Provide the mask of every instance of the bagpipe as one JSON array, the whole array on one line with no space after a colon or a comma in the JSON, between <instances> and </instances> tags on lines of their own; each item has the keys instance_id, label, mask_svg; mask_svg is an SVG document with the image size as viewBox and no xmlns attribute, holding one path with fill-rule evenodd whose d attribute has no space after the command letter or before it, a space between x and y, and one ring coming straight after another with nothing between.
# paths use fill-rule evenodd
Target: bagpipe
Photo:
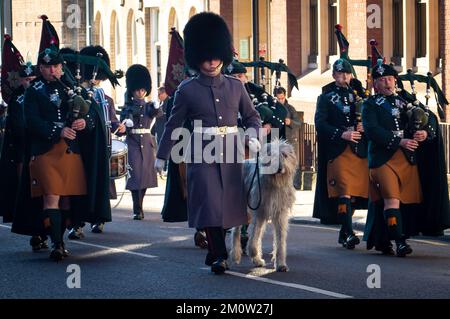
<instances>
[{"instance_id":1,"label":"bagpipe","mask_svg":"<svg viewBox=\"0 0 450 319\"><path fill-rule=\"evenodd\" d=\"M275 73L276 78L275 79L275 87L282 86L280 81L281 77L281 72L286 72L288 75L288 81L290 88L294 87L298 89L298 84L296 76L292 72L285 63L283 59L281 59L277 62L271 62L265 61L264 57L260 57L259 61L247 62L240 62L246 67L252 67L259 68L261 76L262 84L263 89L265 90L266 81L267 81L265 68L270 69L270 77Z\"/></svg>"},{"instance_id":2,"label":"bagpipe","mask_svg":"<svg viewBox=\"0 0 450 319\"><path fill-rule=\"evenodd\" d=\"M416 74L409 68L406 73L398 76L397 81L398 88L395 93L405 104L405 108L402 110L406 116L408 121L408 126L410 131L416 131L426 126L428 122L429 112L429 103L431 96L431 89L433 89L436 102L438 115L441 120L445 119L444 107L448 102L438 84L429 71L426 75ZM361 66L367 68L366 88L364 90L364 97L357 93L357 103L356 112L360 113L363 101L370 96L373 90L373 81L371 77L371 70L380 64L385 63L385 59L377 48L378 42L373 39L369 41L371 48L371 54L367 59L357 60L349 58L349 43L343 34L341 25L335 25L335 32L340 50L340 58L345 59L353 66ZM426 83L425 105L421 104L417 97L416 82ZM353 75L355 76L350 85L355 92L362 89L356 87L356 73L353 68ZM409 82L411 90L411 92L407 92L403 82Z\"/></svg>"}]
</instances>

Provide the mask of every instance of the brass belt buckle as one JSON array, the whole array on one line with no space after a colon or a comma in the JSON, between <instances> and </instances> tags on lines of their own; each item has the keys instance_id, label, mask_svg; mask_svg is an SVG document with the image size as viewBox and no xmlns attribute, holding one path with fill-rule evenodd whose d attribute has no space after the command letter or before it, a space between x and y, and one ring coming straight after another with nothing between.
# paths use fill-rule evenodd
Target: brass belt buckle
<instances>
[{"instance_id":1,"label":"brass belt buckle","mask_svg":"<svg viewBox=\"0 0 450 319\"><path fill-rule=\"evenodd\" d=\"M226 134L227 128L226 126L221 126L223 127L218 127L218 132L221 134Z\"/></svg>"}]
</instances>

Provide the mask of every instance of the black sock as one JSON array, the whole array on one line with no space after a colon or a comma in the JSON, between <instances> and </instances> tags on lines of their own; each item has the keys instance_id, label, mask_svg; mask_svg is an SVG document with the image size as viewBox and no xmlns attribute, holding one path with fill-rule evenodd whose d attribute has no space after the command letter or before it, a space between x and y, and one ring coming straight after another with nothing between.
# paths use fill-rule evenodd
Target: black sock
<instances>
[{"instance_id":1,"label":"black sock","mask_svg":"<svg viewBox=\"0 0 450 319\"><path fill-rule=\"evenodd\" d=\"M343 197L338 199L338 221L342 226L342 230L348 235L349 235L353 234L352 219L352 215L351 200L352 199Z\"/></svg>"},{"instance_id":2,"label":"black sock","mask_svg":"<svg viewBox=\"0 0 450 319\"><path fill-rule=\"evenodd\" d=\"M54 245L59 244L61 244L61 222L62 218L61 213L59 209L45 209L45 214L49 217L50 221L50 236L51 240Z\"/></svg>"},{"instance_id":3,"label":"black sock","mask_svg":"<svg viewBox=\"0 0 450 319\"><path fill-rule=\"evenodd\" d=\"M402 226L402 220L401 213L399 209L388 209L384 211L384 217L387 225L389 236L390 239L394 239L396 242L401 241L403 237L402 235L403 231Z\"/></svg>"},{"instance_id":4,"label":"black sock","mask_svg":"<svg viewBox=\"0 0 450 319\"><path fill-rule=\"evenodd\" d=\"M71 224L70 219L70 210L62 210L61 208L61 240L63 243L63 239L65 231L70 224Z\"/></svg>"}]
</instances>

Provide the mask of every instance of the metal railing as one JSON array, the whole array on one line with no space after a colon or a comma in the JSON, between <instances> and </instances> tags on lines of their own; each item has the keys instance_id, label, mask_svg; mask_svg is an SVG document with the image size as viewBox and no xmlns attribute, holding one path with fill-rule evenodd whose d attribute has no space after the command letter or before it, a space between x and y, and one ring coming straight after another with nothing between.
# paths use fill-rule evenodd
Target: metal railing
<instances>
[{"instance_id":1,"label":"metal railing","mask_svg":"<svg viewBox=\"0 0 450 319\"><path fill-rule=\"evenodd\" d=\"M317 138L315 128L316 127L312 124L303 123L299 131L299 152L298 156L299 162L299 166L302 171L316 171L317 165Z\"/></svg>"}]
</instances>

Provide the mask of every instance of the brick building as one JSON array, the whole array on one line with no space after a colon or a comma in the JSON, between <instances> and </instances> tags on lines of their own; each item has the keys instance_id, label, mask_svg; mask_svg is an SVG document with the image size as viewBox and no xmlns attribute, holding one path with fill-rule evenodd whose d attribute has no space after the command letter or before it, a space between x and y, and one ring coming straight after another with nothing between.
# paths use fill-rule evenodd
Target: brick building
<instances>
[{"instance_id":1,"label":"brick building","mask_svg":"<svg viewBox=\"0 0 450 319\"><path fill-rule=\"evenodd\" d=\"M374 37L379 43L379 48L388 62L392 61L401 73L410 68L419 73L431 71L450 99L450 0L201 0L85 0L39 1L39 8L30 11L38 2L33 0L14 0L12 4L12 33L14 42L24 55L30 53L35 62L41 25L38 15L45 13L56 27L63 45L78 48L90 43L103 45L111 55L112 68L124 70L133 63L141 63L150 68L155 87L163 82L168 55L169 31L173 25L181 31L191 15L208 9L220 14L227 22L233 35L235 48L241 61L250 61L259 56L264 56L266 60L275 61L282 57L298 78L300 89L291 91L290 102L299 110L305 112L305 121L312 122L317 94L321 92L321 87L331 81L330 65L338 58L338 48L334 33L334 25L338 23L343 26L343 31L350 43L350 57L354 59L365 59L370 53L367 42ZM113 93L119 106L123 100L124 84ZM358 68L358 76L363 82L366 77L365 69ZM268 79L266 84L270 86L273 79ZM285 86L287 81L284 76L282 82ZM424 91L424 87L419 85L419 91Z\"/></svg>"}]
</instances>

